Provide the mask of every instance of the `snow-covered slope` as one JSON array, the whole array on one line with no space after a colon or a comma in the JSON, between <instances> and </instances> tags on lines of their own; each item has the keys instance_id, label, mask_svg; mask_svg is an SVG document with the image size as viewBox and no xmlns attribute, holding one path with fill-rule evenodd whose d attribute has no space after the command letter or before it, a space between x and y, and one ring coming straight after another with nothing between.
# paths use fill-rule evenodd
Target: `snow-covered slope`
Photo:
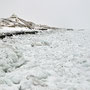
<instances>
[{"instance_id":1,"label":"snow-covered slope","mask_svg":"<svg viewBox=\"0 0 90 90\"><path fill-rule=\"evenodd\" d=\"M8 18L1 18L0 21L0 26L1 28L6 27L10 27L8 28L13 27L22 27L26 28L26 27L30 29L33 29L35 27L35 23L31 22L32 21L27 21L23 19L18 17L18 16L14 14L12 15Z\"/></svg>"},{"instance_id":2,"label":"snow-covered slope","mask_svg":"<svg viewBox=\"0 0 90 90\"><path fill-rule=\"evenodd\" d=\"M50 30L39 33L35 35L26 35L14 36L11 38L7 37L2 40L0 38L0 90L90 90L90 30L80 30L68 31L65 29L61 29L63 30Z\"/></svg>"},{"instance_id":3,"label":"snow-covered slope","mask_svg":"<svg viewBox=\"0 0 90 90\"><path fill-rule=\"evenodd\" d=\"M39 30L44 29L42 30L51 29L58 29L60 28L52 27L51 27L47 25L36 24L30 21L25 20L21 18L14 14L9 17L7 18L1 18L0 21L0 28L9 27L10 28L14 27L15 29L15 27L22 28L37 29L41 29Z\"/></svg>"}]
</instances>

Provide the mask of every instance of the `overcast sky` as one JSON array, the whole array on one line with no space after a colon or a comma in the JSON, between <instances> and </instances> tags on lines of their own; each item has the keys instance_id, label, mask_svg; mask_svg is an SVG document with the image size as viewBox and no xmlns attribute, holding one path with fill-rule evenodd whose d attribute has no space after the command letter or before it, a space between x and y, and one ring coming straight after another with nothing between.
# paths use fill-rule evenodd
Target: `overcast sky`
<instances>
[{"instance_id":1,"label":"overcast sky","mask_svg":"<svg viewBox=\"0 0 90 90\"><path fill-rule=\"evenodd\" d=\"M39 24L45 24L53 26L61 27L64 28L64 27L71 28L90 28L90 0L0 0L0 18L4 17L8 17L12 14L14 13L20 17L25 19L28 20L32 21Z\"/></svg>"}]
</instances>

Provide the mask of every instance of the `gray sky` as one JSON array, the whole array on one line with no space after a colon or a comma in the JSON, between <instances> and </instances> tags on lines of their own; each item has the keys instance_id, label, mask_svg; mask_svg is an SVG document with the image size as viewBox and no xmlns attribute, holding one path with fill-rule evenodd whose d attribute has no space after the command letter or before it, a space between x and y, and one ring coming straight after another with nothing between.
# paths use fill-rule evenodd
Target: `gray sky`
<instances>
[{"instance_id":1,"label":"gray sky","mask_svg":"<svg viewBox=\"0 0 90 90\"><path fill-rule=\"evenodd\" d=\"M20 17L24 18L24 19L32 21L39 24L45 24L53 26L61 27L64 28L64 27L71 28L90 28L90 0L0 0L0 15L1 19L3 17L8 17L12 14L14 13L18 15Z\"/></svg>"}]
</instances>

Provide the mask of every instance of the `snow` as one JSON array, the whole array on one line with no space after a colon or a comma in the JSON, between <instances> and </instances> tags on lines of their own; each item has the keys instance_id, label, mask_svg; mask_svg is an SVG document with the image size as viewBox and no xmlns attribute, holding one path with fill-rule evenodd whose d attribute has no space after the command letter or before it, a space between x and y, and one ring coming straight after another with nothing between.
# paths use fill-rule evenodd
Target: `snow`
<instances>
[{"instance_id":1,"label":"snow","mask_svg":"<svg viewBox=\"0 0 90 90\"><path fill-rule=\"evenodd\" d=\"M61 29L63 30L52 30L44 31L35 35L22 35L14 36L11 38L7 37L3 39L0 39L0 90L90 90L90 30L80 30L66 31L66 29ZM5 27L2 31L5 32L9 31L10 28L5 30ZM17 30L19 29L15 29L13 30ZM0 31L1 32L1 28Z\"/></svg>"},{"instance_id":2,"label":"snow","mask_svg":"<svg viewBox=\"0 0 90 90\"><path fill-rule=\"evenodd\" d=\"M20 28L22 27L14 27L16 28L10 27L11 28L7 27L2 27L0 30L0 34L3 33L14 32L19 31L17 32L22 31L30 31L30 29L24 27Z\"/></svg>"}]
</instances>

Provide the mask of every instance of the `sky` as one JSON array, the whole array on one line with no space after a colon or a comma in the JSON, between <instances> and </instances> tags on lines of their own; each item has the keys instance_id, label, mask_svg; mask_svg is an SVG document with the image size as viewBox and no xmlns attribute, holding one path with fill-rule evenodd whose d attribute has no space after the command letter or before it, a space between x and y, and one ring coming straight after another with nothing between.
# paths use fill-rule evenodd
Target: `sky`
<instances>
[{"instance_id":1,"label":"sky","mask_svg":"<svg viewBox=\"0 0 90 90\"><path fill-rule=\"evenodd\" d=\"M18 16L26 20L34 22L38 24L44 24L52 26L54 26L62 28L72 28L83 29L90 28L90 0L0 0L0 18L3 18L8 17L12 15L14 13Z\"/></svg>"}]
</instances>

